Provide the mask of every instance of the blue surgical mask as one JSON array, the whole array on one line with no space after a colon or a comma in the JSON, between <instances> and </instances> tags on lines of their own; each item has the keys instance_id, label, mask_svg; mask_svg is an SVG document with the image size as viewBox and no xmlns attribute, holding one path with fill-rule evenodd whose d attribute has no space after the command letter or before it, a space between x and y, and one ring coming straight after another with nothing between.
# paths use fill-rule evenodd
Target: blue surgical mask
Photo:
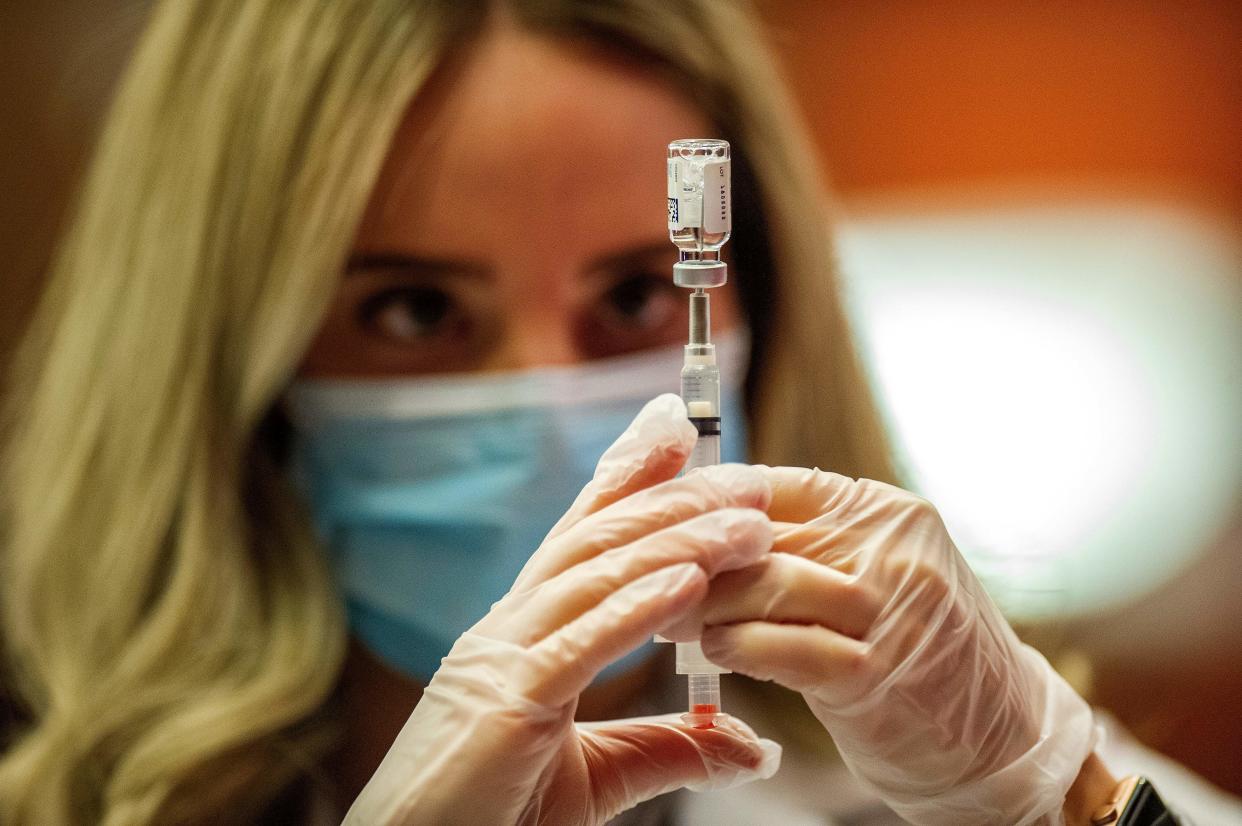
<instances>
[{"instance_id":1,"label":"blue surgical mask","mask_svg":"<svg viewBox=\"0 0 1242 826\"><path fill-rule=\"evenodd\" d=\"M509 589L527 560L592 476L596 462L648 400L663 392L678 392L682 347L576 365L499 374L428 377L415 379L301 380L291 388L287 401L296 432L294 466L329 552L354 635L391 666L425 684L459 635L483 617ZM739 389L746 362L746 340L741 333L724 336L716 345L722 370L723 459L742 461L746 437ZM597 682L630 669L654 653L650 643L607 667Z\"/></svg>"}]
</instances>

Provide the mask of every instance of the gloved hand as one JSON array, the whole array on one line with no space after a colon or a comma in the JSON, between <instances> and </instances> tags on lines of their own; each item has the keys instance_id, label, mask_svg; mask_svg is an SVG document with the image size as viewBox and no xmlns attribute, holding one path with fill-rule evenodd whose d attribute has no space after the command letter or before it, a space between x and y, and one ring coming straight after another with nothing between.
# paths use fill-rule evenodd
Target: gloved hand
<instances>
[{"instance_id":1,"label":"gloved hand","mask_svg":"<svg viewBox=\"0 0 1242 826\"><path fill-rule=\"evenodd\" d=\"M717 664L759 679L775 681L799 691L835 741L847 766L905 819L915 824L1061 824L1061 804L1097 737L1090 709L1035 650L1021 644L957 551L936 511L926 501L889 485L806 469L771 468L764 470L774 492L768 512L776 534L773 552L754 566L715 578L703 607L702 650Z\"/></svg>"},{"instance_id":2,"label":"gloved hand","mask_svg":"<svg viewBox=\"0 0 1242 826\"><path fill-rule=\"evenodd\" d=\"M675 479L696 438L680 398L668 394L650 402L600 461L595 476L526 565L510 592L453 646L382 763L348 813L347 824L598 824L642 801L679 787L724 788L773 774L779 764L780 748L733 719L709 731L688 727L676 716L585 724L572 722L579 694L605 665L645 642L703 600L712 574L754 563L769 552L773 535L765 513L771 491L761 472L745 466L720 466Z\"/></svg>"}]
</instances>

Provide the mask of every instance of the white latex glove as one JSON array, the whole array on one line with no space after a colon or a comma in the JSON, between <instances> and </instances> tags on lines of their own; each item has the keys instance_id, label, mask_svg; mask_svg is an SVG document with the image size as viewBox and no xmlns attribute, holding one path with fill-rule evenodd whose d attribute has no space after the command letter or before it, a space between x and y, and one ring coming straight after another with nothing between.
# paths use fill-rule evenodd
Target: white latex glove
<instances>
[{"instance_id":1,"label":"white latex glove","mask_svg":"<svg viewBox=\"0 0 1242 826\"><path fill-rule=\"evenodd\" d=\"M668 394L650 402L600 461L594 478L526 565L510 592L453 646L379 768L347 814L346 824L599 824L642 801L680 787L725 788L775 773L781 748L733 719L709 731L688 727L676 716L575 725L577 697L604 666L649 640L655 632L682 617L705 597L711 575L754 563L769 552L773 535L765 513L771 491L761 471L741 465L715 467L675 479L697 437L680 399Z\"/></svg>"},{"instance_id":2,"label":"white latex glove","mask_svg":"<svg viewBox=\"0 0 1242 826\"><path fill-rule=\"evenodd\" d=\"M777 534L772 553L755 566L716 577L704 606L702 647L709 658L725 668L797 689L832 736L848 766L906 820L918 824L1060 824L1063 800L1095 742L1096 731L1089 707L1035 650L1021 644L957 551L935 509L924 500L890 485L806 469L770 468L765 471L774 493L768 512Z\"/></svg>"}]
</instances>

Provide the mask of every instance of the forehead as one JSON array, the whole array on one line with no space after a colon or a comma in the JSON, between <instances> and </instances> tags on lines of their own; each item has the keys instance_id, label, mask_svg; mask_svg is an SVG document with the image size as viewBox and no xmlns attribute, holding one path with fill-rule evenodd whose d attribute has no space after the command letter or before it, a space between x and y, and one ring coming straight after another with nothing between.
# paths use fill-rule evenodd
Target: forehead
<instances>
[{"instance_id":1,"label":"forehead","mask_svg":"<svg viewBox=\"0 0 1242 826\"><path fill-rule=\"evenodd\" d=\"M567 224L603 221L610 212L631 219L636 210L651 214L651 227L663 227L664 151L669 140L709 135L711 125L675 88L652 72L584 46L507 29L487 34L458 66L440 76L412 104L395 137L364 223L364 236L391 235L418 226L424 239L463 223L506 215L530 221L545 217Z\"/></svg>"}]
</instances>

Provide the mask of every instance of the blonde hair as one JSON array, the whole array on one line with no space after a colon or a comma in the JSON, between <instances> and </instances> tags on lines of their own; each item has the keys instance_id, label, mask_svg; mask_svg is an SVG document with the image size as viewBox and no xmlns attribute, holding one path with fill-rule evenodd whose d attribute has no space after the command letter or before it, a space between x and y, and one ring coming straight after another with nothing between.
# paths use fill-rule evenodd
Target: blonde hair
<instances>
[{"instance_id":1,"label":"blonde hair","mask_svg":"<svg viewBox=\"0 0 1242 826\"><path fill-rule=\"evenodd\" d=\"M481 27L496 3L402 0L170 0L159 5L122 82L38 312L16 360L4 437L0 590L8 687L29 719L0 759L0 822L184 823L259 817L292 781L308 777L334 733L326 705L340 672L347 629L324 562L261 425L291 377L328 303L393 132L413 96L449 55ZM755 24L743 5L720 2L509 0L505 15L530 29L644 54L683 85L736 146L740 213L750 209L758 223L737 233L737 261L757 348L750 383L755 458L772 463L813 463L854 475L892 477L883 436L846 330L807 150L763 50L746 34Z\"/></svg>"}]
</instances>

